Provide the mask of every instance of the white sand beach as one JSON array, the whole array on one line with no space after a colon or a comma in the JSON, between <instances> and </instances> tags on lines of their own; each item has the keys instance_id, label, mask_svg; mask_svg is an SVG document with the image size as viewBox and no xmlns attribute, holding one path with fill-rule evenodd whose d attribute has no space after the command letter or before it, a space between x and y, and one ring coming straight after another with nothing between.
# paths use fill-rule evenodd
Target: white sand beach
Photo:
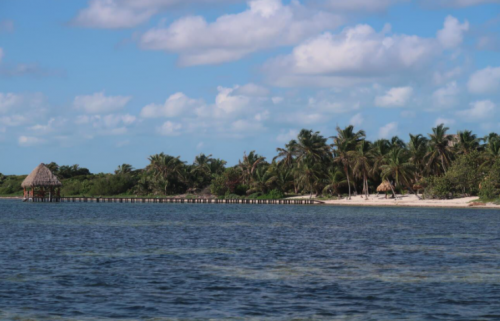
<instances>
[{"instance_id":1,"label":"white sand beach","mask_svg":"<svg viewBox=\"0 0 500 321\"><path fill-rule=\"evenodd\" d=\"M385 198L385 194L371 194L366 200L364 196L359 195L351 197L351 200L346 199L336 200L329 200L321 201L328 205L357 206L379 206L414 207L428 207L451 208L469 208L473 207L482 208L491 208L500 209L500 206L492 203L486 203L476 202L479 197L468 197L446 200L427 200L423 199L419 200L415 195L397 195L397 199L391 198ZM293 198L309 198L309 196L301 196Z\"/></svg>"}]
</instances>

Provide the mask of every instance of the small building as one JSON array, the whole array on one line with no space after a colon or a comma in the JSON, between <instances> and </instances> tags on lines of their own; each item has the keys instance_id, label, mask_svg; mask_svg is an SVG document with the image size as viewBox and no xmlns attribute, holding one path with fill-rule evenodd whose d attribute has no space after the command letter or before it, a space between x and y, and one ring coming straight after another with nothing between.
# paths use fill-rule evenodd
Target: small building
<instances>
[{"instance_id":1,"label":"small building","mask_svg":"<svg viewBox=\"0 0 500 321\"><path fill-rule=\"evenodd\" d=\"M59 180L51 171L51 170L42 163L33 170L30 175L28 175L21 185L24 189L24 201L43 202L60 202L60 189L63 185Z\"/></svg>"}]
</instances>

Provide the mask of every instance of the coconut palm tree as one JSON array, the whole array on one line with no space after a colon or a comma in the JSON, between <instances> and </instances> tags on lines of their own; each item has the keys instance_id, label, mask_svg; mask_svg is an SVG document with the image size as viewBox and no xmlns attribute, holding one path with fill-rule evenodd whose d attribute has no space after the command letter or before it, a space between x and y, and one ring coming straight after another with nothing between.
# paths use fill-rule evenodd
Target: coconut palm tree
<instances>
[{"instance_id":1,"label":"coconut palm tree","mask_svg":"<svg viewBox=\"0 0 500 321\"><path fill-rule=\"evenodd\" d=\"M333 148L335 157L334 161L341 164L342 166L348 182L349 199L351 199L351 193L350 172L349 174L350 166L350 161L349 152L354 150L359 142L366 136L365 132L361 130L357 132L354 132L354 126L350 125L343 129L337 126L336 129L338 135L330 137L333 139Z\"/></svg>"},{"instance_id":2,"label":"coconut palm tree","mask_svg":"<svg viewBox=\"0 0 500 321\"><path fill-rule=\"evenodd\" d=\"M126 174L130 173L135 169L129 164L121 164L123 165L119 165L117 169L115 170L115 174Z\"/></svg>"},{"instance_id":3,"label":"coconut palm tree","mask_svg":"<svg viewBox=\"0 0 500 321\"><path fill-rule=\"evenodd\" d=\"M415 135L410 134L410 140L408 144L408 149L410 157L410 161L414 164L415 168L415 179L416 181L423 176L425 168L425 162L424 160L427 150L428 139L421 134Z\"/></svg>"},{"instance_id":4,"label":"coconut palm tree","mask_svg":"<svg viewBox=\"0 0 500 321\"><path fill-rule=\"evenodd\" d=\"M323 174L323 168L320 163L314 163L304 162L297 165L298 174L297 179L297 183L299 188L310 193L310 197L311 199L314 192L318 193L322 190L319 189L320 185L321 178Z\"/></svg>"},{"instance_id":5,"label":"coconut palm tree","mask_svg":"<svg viewBox=\"0 0 500 321\"><path fill-rule=\"evenodd\" d=\"M168 155L163 154L165 153L161 153L150 156L148 159L150 163L147 167L147 171L151 173L157 185L161 185L165 195L169 195L168 193L174 191L179 185L185 181L185 163L180 160L180 157L175 157Z\"/></svg>"},{"instance_id":6,"label":"coconut palm tree","mask_svg":"<svg viewBox=\"0 0 500 321\"><path fill-rule=\"evenodd\" d=\"M476 135L471 133L473 132L472 131L467 130L463 131L459 131L457 135L458 139L458 144L455 145L456 148L459 154L468 154L471 152L480 148L480 141L483 139L478 139Z\"/></svg>"},{"instance_id":7,"label":"coconut palm tree","mask_svg":"<svg viewBox=\"0 0 500 321\"><path fill-rule=\"evenodd\" d=\"M351 162L352 169L354 176L361 178L363 183L363 193L365 194L365 198L368 199L369 192L368 183L368 178L372 172L372 168L374 159L372 152L372 148L371 143L365 140L361 140L358 144L355 150L347 152Z\"/></svg>"},{"instance_id":8,"label":"coconut palm tree","mask_svg":"<svg viewBox=\"0 0 500 321\"><path fill-rule=\"evenodd\" d=\"M414 173L415 169L413 164L409 161L409 157L407 152L403 149L393 149L388 155L386 162L386 164L381 166L381 172L382 178L390 182L391 178L394 182L395 186L405 186L420 199L420 198L414 191L411 185L412 178L414 177ZM395 197L395 193L393 189L393 193ZM392 183L391 186L392 189Z\"/></svg>"},{"instance_id":9,"label":"coconut palm tree","mask_svg":"<svg viewBox=\"0 0 500 321\"><path fill-rule=\"evenodd\" d=\"M253 174L259 165L265 162L265 157L258 155L255 151L251 151L248 155L245 152L243 159L243 161L240 160L238 166L241 169L242 173L243 182L246 184L249 184L253 175Z\"/></svg>"},{"instance_id":10,"label":"coconut palm tree","mask_svg":"<svg viewBox=\"0 0 500 321\"><path fill-rule=\"evenodd\" d=\"M347 180L345 174L343 170L335 166L330 166L330 167L323 181L324 181L325 186L323 190L323 194L330 193L332 195L336 195L340 194L339 191L341 187L347 185Z\"/></svg>"},{"instance_id":11,"label":"coconut palm tree","mask_svg":"<svg viewBox=\"0 0 500 321\"><path fill-rule=\"evenodd\" d=\"M453 138L451 135L447 134L449 128L444 126L444 124L441 124L436 127L432 129L433 133L429 135L429 149L426 155L427 161L427 168L438 162L440 164L445 174L448 166L451 164L452 154L450 146Z\"/></svg>"},{"instance_id":12,"label":"coconut palm tree","mask_svg":"<svg viewBox=\"0 0 500 321\"><path fill-rule=\"evenodd\" d=\"M321 162L330 156L329 150L329 146L327 144L327 138L322 137L319 132L314 132L311 130L307 130L303 129L299 134L297 143L294 147L296 151L297 155L297 162Z\"/></svg>"},{"instance_id":13,"label":"coconut palm tree","mask_svg":"<svg viewBox=\"0 0 500 321\"><path fill-rule=\"evenodd\" d=\"M279 164L283 164L288 167L292 166L295 160L295 159L299 154L297 146L298 144L296 140L291 140L287 145L286 143L285 148L277 148L278 155L273 158L273 161L279 159Z\"/></svg>"}]
</instances>

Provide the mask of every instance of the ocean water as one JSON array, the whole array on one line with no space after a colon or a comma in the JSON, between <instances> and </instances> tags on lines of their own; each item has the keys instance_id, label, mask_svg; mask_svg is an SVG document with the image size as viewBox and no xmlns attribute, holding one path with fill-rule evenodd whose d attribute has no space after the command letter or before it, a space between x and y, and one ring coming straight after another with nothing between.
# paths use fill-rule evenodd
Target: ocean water
<instances>
[{"instance_id":1,"label":"ocean water","mask_svg":"<svg viewBox=\"0 0 500 321\"><path fill-rule=\"evenodd\" d=\"M319 206L165 204L93 204L89 203L35 204L4 200L0 202L0 320L171 320L212 319L245 320L500 320L500 210L335 207Z\"/></svg>"}]
</instances>

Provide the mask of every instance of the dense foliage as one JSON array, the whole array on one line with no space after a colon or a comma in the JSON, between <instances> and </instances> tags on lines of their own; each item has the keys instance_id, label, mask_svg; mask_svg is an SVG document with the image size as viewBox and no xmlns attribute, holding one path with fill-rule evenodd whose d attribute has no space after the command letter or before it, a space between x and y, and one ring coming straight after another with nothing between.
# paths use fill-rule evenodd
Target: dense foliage
<instances>
[{"instance_id":1,"label":"dense foliage","mask_svg":"<svg viewBox=\"0 0 500 321\"><path fill-rule=\"evenodd\" d=\"M76 195L108 196L113 195L164 196L182 194L212 194L218 197L235 198L279 198L285 195L298 194L331 197L372 194L383 181L390 182L391 193L413 193L428 198L447 198L469 195L478 195L485 199L497 199L500 192L500 138L495 132L481 139L469 131L459 132L455 135L449 135L447 126L439 125L428 135L410 135L408 143L396 136L391 139L382 139L372 142L366 140L365 131L356 131L352 125L342 129L337 127L334 135L328 138L311 130L302 130L295 139L277 150L277 154L271 161L255 152L245 153L237 165L226 168L226 162L201 153L191 165L176 157L162 153L148 157L149 165L142 169L136 170L127 164L119 165L114 174L91 174L89 170L78 166L58 166L55 162L47 165L63 181L62 195ZM25 176L4 176L0 174L0 195L16 194L21 191L20 184Z\"/></svg>"}]
</instances>

